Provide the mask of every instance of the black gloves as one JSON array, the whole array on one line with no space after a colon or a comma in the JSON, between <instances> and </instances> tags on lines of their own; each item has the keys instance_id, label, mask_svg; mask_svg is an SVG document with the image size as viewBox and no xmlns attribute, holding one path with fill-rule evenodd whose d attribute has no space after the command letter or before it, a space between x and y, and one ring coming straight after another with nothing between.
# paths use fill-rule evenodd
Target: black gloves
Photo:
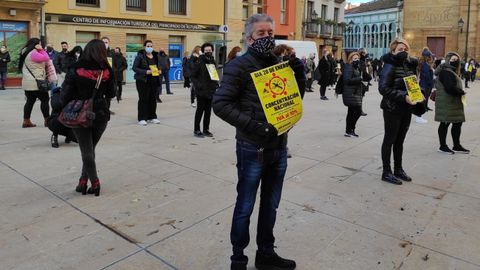
<instances>
[{"instance_id":1,"label":"black gloves","mask_svg":"<svg viewBox=\"0 0 480 270\"><path fill-rule=\"evenodd\" d=\"M279 134L278 133L275 127L269 123L256 121L257 120L250 120L249 124L247 126L247 131L255 134L261 137L269 138L271 137L275 137Z\"/></svg>"}]
</instances>

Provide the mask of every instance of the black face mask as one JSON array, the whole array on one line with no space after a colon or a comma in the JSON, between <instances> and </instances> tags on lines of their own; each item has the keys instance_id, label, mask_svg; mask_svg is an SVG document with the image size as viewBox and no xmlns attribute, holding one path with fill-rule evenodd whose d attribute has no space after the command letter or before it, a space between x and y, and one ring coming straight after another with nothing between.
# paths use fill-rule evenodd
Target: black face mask
<instances>
[{"instance_id":1,"label":"black face mask","mask_svg":"<svg viewBox=\"0 0 480 270\"><path fill-rule=\"evenodd\" d=\"M395 56L396 59L400 60L404 61L403 60L407 59L408 55L409 54L405 51L404 51L397 53Z\"/></svg>"},{"instance_id":2,"label":"black face mask","mask_svg":"<svg viewBox=\"0 0 480 270\"><path fill-rule=\"evenodd\" d=\"M454 61L450 62L450 65L454 67L454 68L458 68L459 64L459 61Z\"/></svg>"},{"instance_id":3,"label":"black face mask","mask_svg":"<svg viewBox=\"0 0 480 270\"><path fill-rule=\"evenodd\" d=\"M205 55L207 58L213 58L213 56L212 52L206 52Z\"/></svg>"},{"instance_id":4,"label":"black face mask","mask_svg":"<svg viewBox=\"0 0 480 270\"><path fill-rule=\"evenodd\" d=\"M287 61L291 58L290 57L286 55L282 57L282 61Z\"/></svg>"},{"instance_id":5,"label":"black face mask","mask_svg":"<svg viewBox=\"0 0 480 270\"><path fill-rule=\"evenodd\" d=\"M51 47L47 47L46 50L48 52L52 52L53 50L53 48Z\"/></svg>"},{"instance_id":6,"label":"black face mask","mask_svg":"<svg viewBox=\"0 0 480 270\"><path fill-rule=\"evenodd\" d=\"M358 67L359 66L359 62L361 61L357 60L354 60L356 61L352 61L352 66L354 67Z\"/></svg>"},{"instance_id":7,"label":"black face mask","mask_svg":"<svg viewBox=\"0 0 480 270\"><path fill-rule=\"evenodd\" d=\"M269 54L275 47L275 41L274 37L268 36L265 37L256 39L251 46L254 50L261 54Z\"/></svg>"}]
</instances>

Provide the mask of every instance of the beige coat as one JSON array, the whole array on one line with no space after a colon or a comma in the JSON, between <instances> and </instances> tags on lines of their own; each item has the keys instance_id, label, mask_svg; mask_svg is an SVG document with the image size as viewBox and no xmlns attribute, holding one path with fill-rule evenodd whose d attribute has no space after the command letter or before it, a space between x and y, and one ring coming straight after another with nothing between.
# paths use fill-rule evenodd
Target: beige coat
<instances>
[{"instance_id":1,"label":"beige coat","mask_svg":"<svg viewBox=\"0 0 480 270\"><path fill-rule=\"evenodd\" d=\"M31 57L33 50L26 56L22 70L22 88L27 91L37 91L39 90L35 79L44 80L46 79L47 73L46 67L47 63L43 62L39 63L34 62ZM35 78L32 75L27 69L26 66L30 69L33 74L34 74Z\"/></svg>"}]
</instances>

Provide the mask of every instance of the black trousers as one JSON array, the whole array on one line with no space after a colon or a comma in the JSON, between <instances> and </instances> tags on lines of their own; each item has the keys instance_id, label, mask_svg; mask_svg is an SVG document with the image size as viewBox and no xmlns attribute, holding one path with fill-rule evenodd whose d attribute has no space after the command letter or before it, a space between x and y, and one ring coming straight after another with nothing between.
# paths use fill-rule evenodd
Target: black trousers
<instances>
[{"instance_id":1,"label":"black trousers","mask_svg":"<svg viewBox=\"0 0 480 270\"><path fill-rule=\"evenodd\" d=\"M32 110L37 98L39 99L41 103L40 107L44 118L48 118L49 116L49 94L47 91L43 91L37 90L39 91L25 91L26 101L25 105L24 106L24 119L30 119Z\"/></svg>"},{"instance_id":2,"label":"black trousers","mask_svg":"<svg viewBox=\"0 0 480 270\"><path fill-rule=\"evenodd\" d=\"M353 132L355 131L356 124L361 115L362 109L362 107L360 106L349 106L348 109L346 120L346 133Z\"/></svg>"},{"instance_id":3,"label":"black trousers","mask_svg":"<svg viewBox=\"0 0 480 270\"><path fill-rule=\"evenodd\" d=\"M117 95L117 100L121 100L123 87L122 82L117 82L117 90L116 97Z\"/></svg>"},{"instance_id":4,"label":"black trousers","mask_svg":"<svg viewBox=\"0 0 480 270\"><path fill-rule=\"evenodd\" d=\"M190 93L191 104L193 104L195 101L195 95L196 97L195 89L193 84L191 84Z\"/></svg>"},{"instance_id":5,"label":"black trousers","mask_svg":"<svg viewBox=\"0 0 480 270\"><path fill-rule=\"evenodd\" d=\"M311 79L307 79L306 84L306 88L309 92L310 91L312 90L313 78L309 78Z\"/></svg>"},{"instance_id":6,"label":"black trousers","mask_svg":"<svg viewBox=\"0 0 480 270\"><path fill-rule=\"evenodd\" d=\"M91 128L78 128L72 129L74 134L77 139L81 153L82 161L82 167L81 178L84 179L88 178L92 182L99 179L98 178L96 167L95 156L95 150L96 146L105 130L107 126L107 122L99 122L101 123L94 122Z\"/></svg>"},{"instance_id":7,"label":"black trousers","mask_svg":"<svg viewBox=\"0 0 480 270\"><path fill-rule=\"evenodd\" d=\"M471 72L465 72L465 79L464 77L465 83L465 87L468 87L468 83L471 79Z\"/></svg>"},{"instance_id":8,"label":"black trousers","mask_svg":"<svg viewBox=\"0 0 480 270\"><path fill-rule=\"evenodd\" d=\"M391 153L393 146L394 166L395 169L402 169L403 144L410 125L411 119L411 112L403 112L399 114L383 111L384 121L384 126L385 132L381 152L382 150L383 171L391 171L390 160Z\"/></svg>"},{"instance_id":9,"label":"black trousers","mask_svg":"<svg viewBox=\"0 0 480 270\"><path fill-rule=\"evenodd\" d=\"M438 134L439 138L440 146L447 146L446 139L448 131L448 126L449 128L450 123L446 122L441 122L439 125L438 130ZM460 146L460 139L462 122L458 123L452 123L451 133L454 147L456 147Z\"/></svg>"},{"instance_id":10,"label":"black trousers","mask_svg":"<svg viewBox=\"0 0 480 270\"><path fill-rule=\"evenodd\" d=\"M432 88L425 88L423 91L423 92L425 99L425 105L427 109L428 107L429 98L432 92Z\"/></svg>"},{"instance_id":11,"label":"black trousers","mask_svg":"<svg viewBox=\"0 0 480 270\"><path fill-rule=\"evenodd\" d=\"M212 106L212 99L197 96L197 106L195 115L194 126L194 131L199 131L200 129L200 122L202 118L202 114L203 116L203 131L208 131L209 129L210 121Z\"/></svg>"},{"instance_id":12,"label":"black trousers","mask_svg":"<svg viewBox=\"0 0 480 270\"><path fill-rule=\"evenodd\" d=\"M145 120L145 121L153 119L157 119L156 110L157 105L156 98L157 89L158 87L157 80L153 78L148 78L146 82L141 80L136 80L136 86L139 98L138 103L138 121Z\"/></svg>"},{"instance_id":13,"label":"black trousers","mask_svg":"<svg viewBox=\"0 0 480 270\"><path fill-rule=\"evenodd\" d=\"M324 97L326 93L327 85L320 85L320 93L321 97Z\"/></svg>"}]
</instances>

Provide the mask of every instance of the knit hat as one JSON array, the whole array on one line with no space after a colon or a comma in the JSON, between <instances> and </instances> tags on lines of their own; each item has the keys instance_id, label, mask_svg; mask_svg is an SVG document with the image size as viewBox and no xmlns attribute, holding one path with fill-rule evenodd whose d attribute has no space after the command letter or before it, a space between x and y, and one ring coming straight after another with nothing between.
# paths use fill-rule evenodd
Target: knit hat
<instances>
[{"instance_id":1,"label":"knit hat","mask_svg":"<svg viewBox=\"0 0 480 270\"><path fill-rule=\"evenodd\" d=\"M427 57L433 56L432 55L431 51L427 48L424 48L422 52L422 56Z\"/></svg>"}]
</instances>

